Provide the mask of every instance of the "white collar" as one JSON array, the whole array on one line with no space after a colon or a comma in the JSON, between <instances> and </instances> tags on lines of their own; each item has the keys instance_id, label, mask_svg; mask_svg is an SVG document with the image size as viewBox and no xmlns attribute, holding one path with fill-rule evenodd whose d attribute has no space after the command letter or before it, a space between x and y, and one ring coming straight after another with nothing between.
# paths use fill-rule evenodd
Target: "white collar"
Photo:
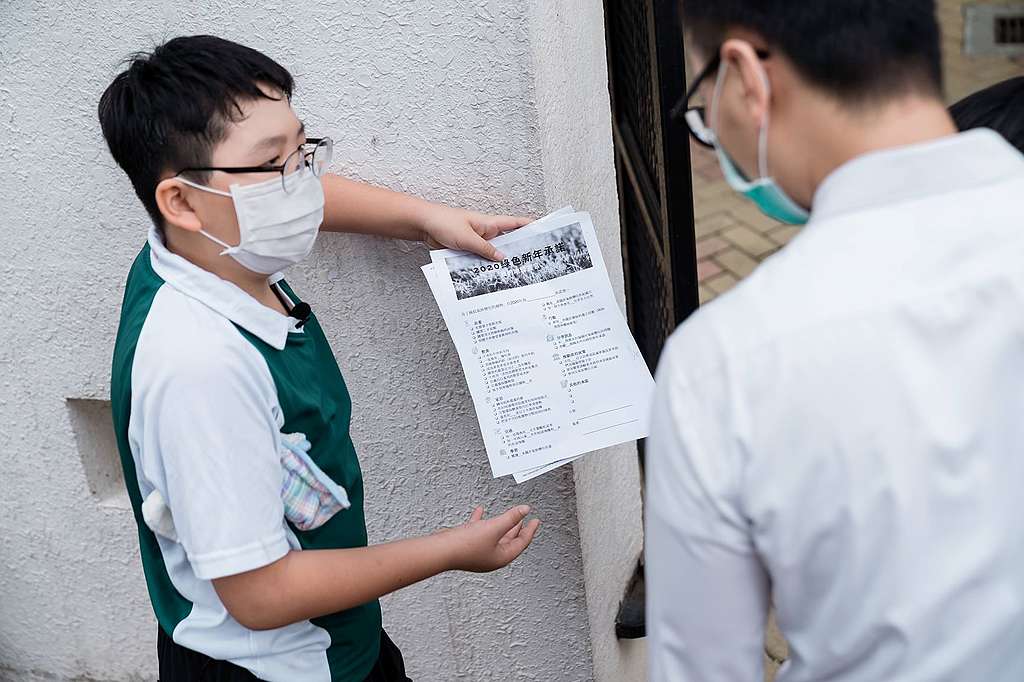
<instances>
[{"instance_id":1,"label":"white collar","mask_svg":"<svg viewBox=\"0 0 1024 682\"><path fill-rule=\"evenodd\" d=\"M293 329L295 319L284 315L264 305L234 284L169 251L164 243L162 234L155 226L151 226L148 237L151 264L157 275L173 288L207 306L253 334L277 350L285 348L289 331ZM280 272L268 278L271 283L279 281L282 277Z\"/></svg>"},{"instance_id":2,"label":"white collar","mask_svg":"<svg viewBox=\"0 0 1024 682\"><path fill-rule=\"evenodd\" d=\"M842 214L879 207L989 184L1024 173L1024 156L993 130L977 129L927 142L868 153L850 160L833 171L818 187L813 200L812 223Z\"/></svg>"}]
</instances>

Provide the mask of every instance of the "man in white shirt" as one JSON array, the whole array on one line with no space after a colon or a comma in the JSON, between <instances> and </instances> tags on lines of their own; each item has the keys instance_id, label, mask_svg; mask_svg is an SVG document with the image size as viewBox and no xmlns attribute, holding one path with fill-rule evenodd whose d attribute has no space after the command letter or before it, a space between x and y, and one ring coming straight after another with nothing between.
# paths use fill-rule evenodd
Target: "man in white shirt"
<instances>
[{"instance_id":1,"label":"man in white shirt","mask_svg":"<svg viewBox=\"0 0 1024 682\"><path fill-rule=\"evenodd\" d=\"M779 681L1024 681L1024 452L1024 157L995 133L981 129L958 135L942 101L939 38L933 2L685 0L685 25L696 82L688 122L698 140L716 147L729 182L777 219L808 224L794 241L730 293L698 312L672 336L661 361L647 464L647 608L651 680L707 682L762 679L762 639L770 601L791 650Z\"/></svg>"}]
</instances>

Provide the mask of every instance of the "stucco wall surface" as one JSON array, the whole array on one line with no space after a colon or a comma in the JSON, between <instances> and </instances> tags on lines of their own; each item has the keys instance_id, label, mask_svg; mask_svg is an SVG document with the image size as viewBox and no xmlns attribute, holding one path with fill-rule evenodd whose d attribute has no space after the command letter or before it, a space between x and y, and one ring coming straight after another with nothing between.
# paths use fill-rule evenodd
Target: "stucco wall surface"
<instances>
[{"instance_id":1,"label":"stucco wall surface","mask_svg":"<svg viewBox=\"0 0 1024 682\"><path fill-rule=\"evenodd\" d=\"M472 0L337 1L158 3L122 0L6 1L0 4L0 277L4 287L0 310L0 679L154 680L155 624L144 588L132 515L117 502L90 492L109 455L87 427L102 403L71 402L67 399L108 399L110 357L125 274L147 231L147 217L103 146L94 105L124 56L177 34L214 33L262 49L291 69L299 81L295 104L312 134L336 138L336 171L436 200L492 211L538 214L566 200L595 211L609 264L618 262L617 230L605 93L586 101L585 125L596 119L603 149L570 168L571 148L548 149L579 112L540 116L537 105L552 98L565 59L587 55L587 77L601 88L603 44L585 45L583 35L563 54L545 22L558 7L580 13L583 23L574 30L600 30L599 3ZM428 259L424 247L346 235L322 237L311 260L289 275L326 328L355 401L353 429L365 472L370 540L382 541L462 522L476 502L494 511L522 501L534 506L545 523L536 543L520 562L496 575L445 575L385 599L385 625L403 648L413 678L425 680L591 680L594 676L589 625L601 621L602 669L612 670L607 632L627 564L634 559L639 500L595 502L599 467L619 467L627 488L637 476L628 449L598 456L574 476L569 467L517 488L508 480L491 480L461 369L418 267ZM575 497L579 489L598 514L583 523L584 549L596 558L608 542L610 561L587 569L587 589L610 591L588 614Z\"/></svg>"}]
</instances>

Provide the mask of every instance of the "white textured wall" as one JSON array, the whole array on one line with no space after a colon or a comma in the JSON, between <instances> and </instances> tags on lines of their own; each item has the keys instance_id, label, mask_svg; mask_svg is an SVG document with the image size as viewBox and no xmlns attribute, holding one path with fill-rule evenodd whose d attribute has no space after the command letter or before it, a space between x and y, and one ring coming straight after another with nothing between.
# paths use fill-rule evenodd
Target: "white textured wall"
<instances>
[{"instance_id":1,"label":"white textured wall","mask_svg":"<svg viewBox=\"0 0 1024 682\"><path fill-rule=\"evenodd\" d=\"M134 523L125 510L101 506L89 491L66 398L108 398L109 363L124 276L144 237L148 220L101 142L94 105L125 54L178 34L211 32L261 48L289 67L299 79L297 102L312 133L335 136L338 171L430 198L487 210L539 213L566 200L594 212L609 263L617 263L618 245L600 3L563 0L363 0L291 0L253 8L241 0L171 3L113 0L0 1L0 185L0 464L0 679L153 680L155 629L139 565ZM461 370L417 266L428 260L422 248L359 237L327 236L291 280L311 300L333 344L356 403L353 430L364 465L370 535L376 542L459 522L477 501L494 510L516 501L535 505L546 523L529 554L509 570L490 576L446 575L385 600L385 623L405 651L412 675L419 680L560 680L633 680L630 655L609 638L612 616L639 545L635 463L628 448L597 456L573 473L567 468L520 487L491 480ZM580 498L584 572L575 496Z\"/></svg>"}]
</instances>

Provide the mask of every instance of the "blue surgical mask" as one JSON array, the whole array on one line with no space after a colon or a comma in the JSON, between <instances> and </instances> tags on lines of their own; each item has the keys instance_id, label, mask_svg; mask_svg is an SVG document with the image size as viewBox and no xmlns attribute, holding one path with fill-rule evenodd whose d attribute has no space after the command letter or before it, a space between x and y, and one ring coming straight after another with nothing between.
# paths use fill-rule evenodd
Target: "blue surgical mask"
<instances>
[{"instance_id":1,"label":"blue surgical mask","mask_svg":"<svg viewBox=\"0 0 1024 682\"><path fill-rule=\"evenodd\" d=\"M711 124L715 148L719 163L726 180L733 189L753 202L768 217L788 224L799 225L807 223L811 214L791 198L785 192L767 172L767 147L769 116L767 110L759 132L758 153L758 165L760 177L753 181L748 180L728 155L717 136L718 101L720 97L728 62L723 62L717 78L712 105L714 119ZM770 94L770 83L765 76L765 82Z\"/></svg>"}]
</instances>

